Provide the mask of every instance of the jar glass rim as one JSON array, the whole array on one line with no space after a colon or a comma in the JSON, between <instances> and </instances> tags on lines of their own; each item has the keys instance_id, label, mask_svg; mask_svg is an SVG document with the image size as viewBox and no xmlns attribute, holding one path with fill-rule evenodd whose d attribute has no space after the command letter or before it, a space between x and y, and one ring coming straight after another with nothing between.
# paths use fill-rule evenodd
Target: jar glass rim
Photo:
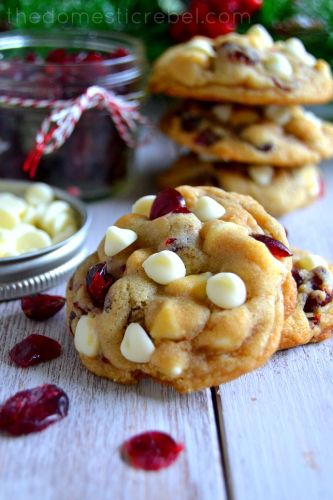
<instances>
[{"instance_id":1,"label":"jar glass rim","mask_svg":"<svg viewBox=\"0 0 333 500\"><path fill-rule=\"evenodd\" d=\"M110 67L114 66L135 60L145 61L145 52L143 44L139 39L126 34L114 32L100 31L88 31L81 29L64 28L55 31L35 30L14 30L0 34L0 52L4 52L8 50L43 47L48 47L51 49L64 48L94 50L98 50L102 52L108 52L114 48L121 47L128 48L129 54L112 59L111 58L96 62L89 62L89 65L94 66L94 65ZM14 61L6 60L6 64L12 64L28 67L46 64L44 60L28 61L15 59ZM87 62L65 62L61 63L47 62L48 66L86 66Z\"/></svg>"}]
</instances>

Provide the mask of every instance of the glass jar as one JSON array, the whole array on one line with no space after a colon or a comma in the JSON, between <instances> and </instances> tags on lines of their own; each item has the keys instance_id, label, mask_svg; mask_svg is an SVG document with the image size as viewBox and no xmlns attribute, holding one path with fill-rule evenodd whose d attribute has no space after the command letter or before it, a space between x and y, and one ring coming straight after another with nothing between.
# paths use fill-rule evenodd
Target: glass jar
<instances>
[{"instance_id":1,"label":"glass jar","mask_svg":"<svg viewBox=\"0 0 333 500\"><path fill-rule=\"evenodd\" d=\"M75 30L68 30L54 33L36 32L7 32L0 35L0 95L12 98L59 100L71 99L81 95L92 85L97 85L130 101L142 102L144 96L146 60L141 42L126 35L110 33L85 33ZM74 131L61 148L50 154L42 156L35 179L76 192L86 199L93 199L117 192L126 179L130 162L131 152L119 134L108 112L101 109L92 109L83 114ZM28 175L22 169L25 159L34 146L37 133L44 119L51 111L46 109L23 108L17 105L0 104L0 178L28 179ZM66 53L76 55L76 61L50 61L45 56L56 49L66 49ZM86 54L91 51L95 54L109 54L102 59L90 62L84 61L80 62L80 53Z\"/></svg>"}]
</instances>

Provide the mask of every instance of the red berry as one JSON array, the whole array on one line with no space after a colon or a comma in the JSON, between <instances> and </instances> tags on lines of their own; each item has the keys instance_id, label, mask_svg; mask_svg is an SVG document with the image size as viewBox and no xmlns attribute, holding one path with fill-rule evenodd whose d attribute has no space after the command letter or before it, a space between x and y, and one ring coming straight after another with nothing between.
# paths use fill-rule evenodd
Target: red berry
<instances>
[{"instance_id":1,"label":"red berry","mask_svg":"<svg viewBox=\"0 0 333 500\"><path fill-rule=\"evenodd\" d=\"M114 59L128 56L129 54L128 50L122 47L120 47L110 52L109 57L110 59Z\"/></svg>"},{"instance_id":2,"label":"red berry","mask_svg":"<svg viewBox=\"0 0 333 500\"><path fill-rule=\"evenodd\" d=\"M136 468L150 471L157 470L170 466L177 458L180 453L185 447L181 444L176 442L172 437L165 433L154 431L152 432L147 432L136 436L125 442L121 447L121 454L124 460L132 466Z\"/></svg>"},{"instance_id":3,"label":"red berry","mask_svg":"<svg viewBox=\"0 0 333 500\"><path fill-rule=\"evenodd\" d=\"M67 57L67 53L65 49L57 48L59 49L55 49L49 52L46 58L46 61L51 63L60 64L66 62Z\"/></svg>"},{"instance_id":4,"label":"red berry","mask_svg":"<svg viewBox=\"0 0 333 500\"><path fill-rule=\"evenodd\" d=\"M41 321L48 319L53 316L61 310L65 304L66 300L64 297L58 296L53 296L45 294L38 294L32 296L21 298L21 306L22 310L27 317L34 320Z\"/></svg>"},{"instance_id":5,"label":"red berry","mask_svg":"<svg viewBox=\"0 0 333 500\"><path fill-rule=\"evenodd\" d=\"M185 200L181 194L176 190L172 188L166 188L157 195L152 205L150 213L150 219L153 220L157 218L173 212L178 209L182 208L186 208L186 204Z\"/></svg>"},{"instance_id":6,"label":"red berry","mask_svg":"<svg viewBox=\"0 0 333 500\"><path fill-rule=\"evenodd\" d=\"M54 359L60 356L61 352L61 345L56 341L44 335L32 334L23 340L15 345L9 352L9 356L12 362L18 366L24 368Z\"/></svg>"},{"instance_id":7,"label":"red berry","mask_svg":"<svg viewBox=\"0 0 333 500\"><path fill-rule=\"evenodd\" d=\"M88 291L95 305L99 307L103 307L104 303L105 297L110 287L115 281L114 277L109 273L108 274L106 263L99 263L89 268L86 277L86 283Z\"/></svg>"},{"instance_id":8,"label":"red berry","mask_svg":"<svg viewBox=\"0 0 333 500\"><path fill-rule=\"evenodd\" d=\"M261 234L252 234L251 236L258 241L263 242L275 258L280 258L289 257L293 255L291 251L281 242L275 239L265 235Z\"/></svg>"},{"instance_id":9,"label":"red berry","mask_svg":"<svg viewBox=\"0 0 333 500\"><path fill-rule=\"evenodd\" d=\"M198 135L194 138L194 142L199 145L204 146L210 146L216 143L220 138L220 136L212 130L208 128L207 128L196 134Z\"/></svg>"},{"instance_id":10,"label":"red berry","mask_svg":"<svg viewBox=\"0 0 333 500\"><path fill-rule=\"evenodd\" d=\"M87 53L85 57L82 61L82 62L93 63L99 63L103 61L104 61L104 59L102 55L96 52L90 51L92 52Z\"/></svg>"},{"instance_id":11,"label":"red berry","mask_svg":"<svg viewBox=\"0 0 333 500\"><path fill-rule=\"evenodd\" d=\"M25 60L27 62L32 62L32 63L37 61L37 55L33 52L31 52L26 55Z\"/></svg>"},{"instance_id":12,"label":"red berry","mask_svg":"<svg viewBox=\"0 0 333 500\"><path fill-rule=\"evenodd\" d=\"M68 412L69 402L68 397L63 390L54 385L47 384L32 389L19 392L7 400L0 407L0 430L15 436L41 431L50 425L60 420L66 416Z\"/></svg>"}]
</instances>

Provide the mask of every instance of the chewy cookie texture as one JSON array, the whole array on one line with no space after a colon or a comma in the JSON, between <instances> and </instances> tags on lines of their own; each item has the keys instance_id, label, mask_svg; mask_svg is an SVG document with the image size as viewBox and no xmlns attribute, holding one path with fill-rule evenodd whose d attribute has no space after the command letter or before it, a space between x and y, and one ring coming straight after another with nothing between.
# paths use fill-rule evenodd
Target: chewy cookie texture
<instances>
[{"instance_id":1,"label":"chewy cookie texture","mask_svg":"<svg viewBox=\"0 0 333 500\"><path fill-rule=\"evenodd\" d=\"M176 189L167 189L155 196L144 197L136 202L131 213L119 219L107 232L97 251L80 266L68 284L68 323L83 364L94 373L122 383L135 383L142 377L151 377L158 381L171 385L180 392L188 392L223 383L260 366L278 349L285 319L293 313L296 305L296 284L291 274L292 261L285 232L281 225L250 197L228 193L216 188L183 186Z\"/></svg>"}]
</instances>

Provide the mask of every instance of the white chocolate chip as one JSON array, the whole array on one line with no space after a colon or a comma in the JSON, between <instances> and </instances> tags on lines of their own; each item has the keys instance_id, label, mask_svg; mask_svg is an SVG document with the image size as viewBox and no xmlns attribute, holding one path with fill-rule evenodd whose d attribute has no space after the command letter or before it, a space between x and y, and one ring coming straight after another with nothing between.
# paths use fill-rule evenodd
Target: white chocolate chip
<instances>
[{"instance_id":1,"label":"white chocolate chip","mask_svg":"<svg viewBox=\"0 0 333 500\"><path fill-rule=\"evenodd\" d=\"M147 258L143 263L143 267L148 277L157 283L163 285L168 284L178 279L185 277L186 273L186 268L181 258L174 252L167 250L162 251L154 254Z\"/></svg>"},{"instance_id":2,"label":"white chocolate chip","mask_svg":"<svg viewBox=\"0 0 333 500\"><path fill-rule=\"evenodd\" d=\"M250 166L252 167L248 167L248 173L252 180L257 184L261 186L265 186L269 185L272 181L274 174L274 170L272 167L268 166Z\"/></svg>"},{"instance_id":3,"label":"white chocolate chip","mask_svg":"<svg viewBox=\"0 0 333 500\"><path fill-rule=\"evenodd\" d=\"M0 229L0 257L7 257L11 256L16 255L17 251L16 250L16 243L15 239L12 234L12 231L4 229Z\"/></svg>"},{"instance_id":4,"label":"white chocolate chip","mask_svg":"<svg viewBox=\"0 0 333 500\"><path fill-rule=\"evenodd\" d=\"M253 25L247 32L247 35L257 38L260 43L261 47L272 47L274 42L273 39L265 27L259 24L255 24L257 25Z\"/></svg>"},{"instance_id":5,"label":"white chocolate chip","mask_svg":"<svg viewBox=\"0 0 333 500\"><path fill-rule=\"evenodd\" d=\"M301 40L297 38L290 38L284 42L284 46L286 51L291 54L295 56L299 59L305 64L310 66L314 66L316 62L316 58L311 54L307 52Z\"/></svg>"},{"instance_id":6,"label":"white chocolate chip","mask_svg":"<svg viewBox=\"0 0 333 500\"><path fill-rule=\"evenodd\" d=\"M272 73L276 76L287 80L291 78L293 74L293 70L292 66L286 56L282 54L276 52L271 54L264 63L265 67L268 71Z\"/></svg>"},{"instance_id":7,"label":"white chocolate chip","mask_svg":"<svg viewBox=\"0 0 333 500\"><path fill-rule=\"evenodd\" d=\"M148 195L140 198L133 204L132 209L132 213L141 215L149 217L150 215L151 207L156 197L155 195Z\"/></svg>"},{"instance_id":8,"label":"white chocolate chip","mask_svg":"<svg viewBox=\"0 0 333 500\"><path fill-rule=\"evenodd\" d=\"M11 193L1 193L0 196L0 206L1 206L14 212L18 215L21 216L23 215L27 208L27 203L22 199L16 196Z\"/></svg>"},{"instance_id":9,"label":"white chocolate chip","mask_svg":"<svg viewBox=\"0 0 333 500\"><path fill-rule=\"evenodd\" d=\"M16 248L19 253L23 253L40 249L50 246L52 243L50 236L44 231L38 229L31 225L27 224L20 224L15 228L13 232L15 236L16 240Z\"/></svg>"},{"instance_id":10,"label":"white chocolate chip","mask_svg":"<svg viewBox=\"0 0 333 500\"><path fill-rule=\"evenodd\" d=\"M79 320L75 331L74 344L77 351L81 354L83 354L88 357L94 357L98 355L99 349L99 342L98 335L95 329L94 324L94 318L87 315L83 315Z\"/></svg>"},{"instance_id":11,"label":"white chocolate chip","mask_svg":"<svg viewBox=\"0 0 333 500\"><path fill-rule=\"evenodd\" d=\"M222 105L216 105L212 108L212 112L215 117L220 121L223 123L225 123L229 121L232 111L233 108L232 105L226 104Z\"/></svg>"},{"instance_id":12,"label":"white chocolate chip","mask_svg":"<svg viewBox=\"0 0 333 500\"><path fill-rule=\"evenodd\" d=\"M303 116L306 120L311 122L314 125L319 128L322 127L322 120L313 113L314 112L308 111L304 111Z\"/></svg>"},{"instance_id":13,"label":"white chocolate chip","mask_svg":"<svg viewBox=\"0 0 333 500\"><path fill-rule=\"evenodd\" d=\"M233 273L221 272L208 279L206 289L208 298L216 305L222 308L229 309L235 308L243 305L246 301L247 292L245 284L239 276Z\"/></svg>"},{"instance_id":14,"label":"white chocolate chip","mask_svg":"<svg viewBox=\"0 0 333 500\"><path fill-rule=\"evenodd\" d=\"M225 213L225 209L222 205L212 198L208 196L202 196L197 200L195 204L192 208L192 210L197 217L203 222L222 217Z\"/></svg>"},{"instance_id":15,"label":"white chocolate chip","mask_svg":"<svg viewBox=\"0 0 333 500\"><path fill-rule=\"evenodd\" d=\"M315 268L319 266L322 266L326 268L328 267L327 262L324 258L319 255L314 254L310 254L303 257L301 257L297 262L297 266L302 269L304 269L310 271Z\"/></svg>"},{"instance_id":16,"label":"white chocolate chip","mask_svg":"<svg viewBox=\"0 0 333 500\"><path fill-rule=\"evenodd\" d=\"M150 361L152 355L155 350L155 346L146 332L139 323L131 323L126 329L123 339L120 346L120 350L123 357L132 362L139 363L146 363Z\"/></svg>"},{"instance_id":17,"label":"white chocolate chip","mask_svg":"<svg viewBox=\"0 0 333 500\"><path fill-rule=\"evenodd\" d=\"M55 237L58 233L62 232L69 226L75 226L75 222L74 217L72 212L64 212L62 213L61 213L50 222L49 227L49 231L51 235L51 236Z\"/></svg>"},{"instance_id":18,"label":"white chocolate chip","mask_svg":"<svg viewBox=\"0 0 333 500\"><path fill-rule=\"evenodd\" d=\"M55 244L65 240L71 236L77 231L77 227L74 225L68 225L60 232L55 235L52 239L52 243Z\"/></svg>"},{"instance_id":19,"label":"white chocolate chip","mask_svg":"<svg viewBox=\"0 0 333 500\"><path fill-rule=\"evenodd\" d=\"M200 52L209 57L214 57L215 53L210 40L203 37L196 37L192 39L189 42L184 45L184 49L194 51L192 50Z\"/></svg>"},{"instance_id":20,"label":"white chocolate chip","mask_svg":"<svg viewBox=\"0 0 333 500\"><path fill-rule=\"evenodd\" d=\"M49 205L45 207L42 203L37 209L39 213L38 222L43 229L51 233L50 228L54 220L62 213L71 211L70 205L64 201L58 200L53 202Z\"/></svg>"},{"instance_id":21,"label":"white chocolate chip","mask_svg":"<svg viewBox=\"0 0 333 500\"><path fill-rule=\"evenodd\" d=\"M106 232L104 248L105 254L110 257L114 256L123 250L128 247L137 240L138 236L135 232L129 229L125 229L114 226L110 226Z\"/></svg>"},{"instance_id":22,"label":"white chocolate chip","mask_svg":"<svg viewBox=\"0 0 333 500\"><path fill-rule=\"evenodd\" d=\"M291 118L291 113L289 108L287 107L280 106L274 105L268 105L264 108L265 116L268 118L278 124L282 126L286 125L290 120Z\"/></svg>"},{"instance_id":23,"label":"white chocolate chip","mask_svg":"<svg viewBox=\"0 0 333 500\"><path fill-rule=\"evenodd\" d=\"M0 207L0 228L7 229L12 229L16 227L20 222L20 218L18 214L9 207Z\"/></svg>"},{"instance_id":24,"label":"white chocolate chip","mask_svg":"<svg viewBox=\"0 0 333 500\"><path fill-rule=\"evenodd\" d=\"M28 203L33 205L37 205L41 203L43 204L47 204L51 203L54 198L54 192L52 188L48 185L44 183L35 183L30 187L28 188L25 194L25 198L28 202Z\"/></svg>"}]
</instances>

